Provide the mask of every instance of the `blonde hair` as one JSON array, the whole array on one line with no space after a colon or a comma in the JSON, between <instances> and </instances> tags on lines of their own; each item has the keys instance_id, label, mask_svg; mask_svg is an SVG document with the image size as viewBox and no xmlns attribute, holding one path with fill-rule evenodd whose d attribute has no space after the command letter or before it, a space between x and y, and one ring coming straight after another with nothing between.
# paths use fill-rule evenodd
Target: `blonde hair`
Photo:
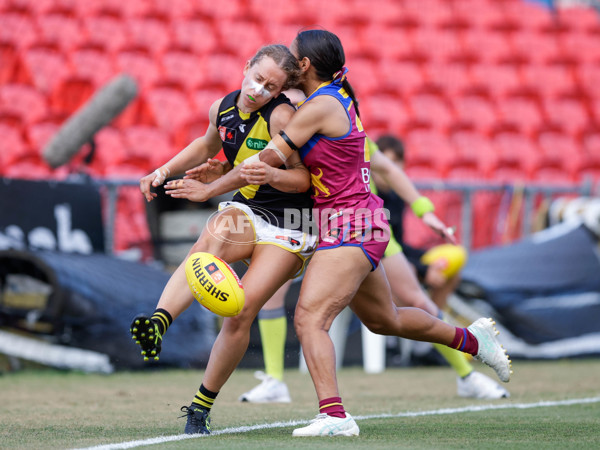
<instances>
[{"instance_id":1,"label":"blonde hair","mask_svg":"<svg viewBox=\"0 0 600 450\"><path fill-rule=\"evenodd\" d=\"M253 66L265 57L269 57L287 74L287 79L282 89L282 90L286 90L296 86L298 82L300 74L300 70L298 62L286 46L279 44L273 44L261 47L255 55L251 58L249 64L251 68Z\"/></svg>"}]
</instances>

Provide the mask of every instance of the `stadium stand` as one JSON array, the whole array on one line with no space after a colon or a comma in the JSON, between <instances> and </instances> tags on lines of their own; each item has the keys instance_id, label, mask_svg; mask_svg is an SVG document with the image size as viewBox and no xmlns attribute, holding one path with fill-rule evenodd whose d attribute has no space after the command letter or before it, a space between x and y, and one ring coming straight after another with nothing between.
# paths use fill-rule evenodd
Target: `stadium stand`
<instances>
[{"instance_id":1,"label":"stadium stand","mask_svg":"<svg viewBox=\"0 0 600 450\"><path fill-rule=\"evenodd\" d=\"M24 174L30 166L27 177L64 177L66 169L52 171L41 162L23 155L42 142L43 129L66 119L92 96L94 92L117 73L127 72L139 82L140 96L106 129L97 135L96 157L87 169L97 177L136 176L150 170L161 155L172 154L206 129L208 108L214 100L240 85L242 65L260 45L270 42L289 44L300 27L319 25L338 33L347 49L349 80L356 86L367 131L374 139L384 132L406 137L416 158L407 169L419 179L480 180L503 183L524 180L562 184L590 177L600 181L600 16L589 7L560 8L555 16L536 2L517 0L422 0L380 0L375 9L369 0L302 0L284 3L273 0L232 0L216 5L213 0L88 0L6 0L0 3L0 125L2 132L2 174ZM478 201L478 214L494 203ZM142 156L140 141L154 150ZM136 140L134 130L144 130ZM480 246L485 236L475 237ZM443 153L425 148L433 145ZM262 19L268 10L269 21Z\"/></svg>"}]
</instances>

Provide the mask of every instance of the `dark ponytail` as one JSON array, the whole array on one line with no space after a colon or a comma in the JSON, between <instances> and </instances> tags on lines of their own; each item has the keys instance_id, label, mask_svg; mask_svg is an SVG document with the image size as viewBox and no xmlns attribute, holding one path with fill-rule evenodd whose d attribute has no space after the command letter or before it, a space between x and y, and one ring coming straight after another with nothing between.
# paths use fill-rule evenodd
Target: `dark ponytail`
<instances>
[{"instance_id":1,"label":"dark ponytail","mask_svg":"<svg viewBox=\"0 0 600 450\"><path fill-rule=\"evenodd\" d=\"M344 70L345 58L343 47L339 38L334 34L328 31L319 29L302 31L296 36L295 41L299 59L306 57L310 60L312 66L315 68L317 77L323 81L328 81L333 79L342 70ZM360 118L358 104L354 90L344 75L342 78L342 85L354 103L356 113Z\"/></svg>"}]
</instances>

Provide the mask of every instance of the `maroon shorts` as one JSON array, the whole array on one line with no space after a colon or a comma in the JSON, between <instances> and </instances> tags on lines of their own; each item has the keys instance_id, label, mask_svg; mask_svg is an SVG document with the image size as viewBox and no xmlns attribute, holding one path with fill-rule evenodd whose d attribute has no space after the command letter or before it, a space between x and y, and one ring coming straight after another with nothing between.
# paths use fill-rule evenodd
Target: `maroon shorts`
<instances>
[{"instance_id":1,"label":"maroon shorts","mask_svg":"<svg viewBox=\"0 0 600 450\"><path fill-rule=\"evenodd\" d=\"M366 214L357 215L351 214L346 214L326 220L322 221L320 228L319 243L317 251L335 248L343 246L355 246L361 248L372 265L372 270L376 269L386 250L390 237L390 230L389 225L385 216L381 210L376 210Z\"/></svg>"}]
</instances>

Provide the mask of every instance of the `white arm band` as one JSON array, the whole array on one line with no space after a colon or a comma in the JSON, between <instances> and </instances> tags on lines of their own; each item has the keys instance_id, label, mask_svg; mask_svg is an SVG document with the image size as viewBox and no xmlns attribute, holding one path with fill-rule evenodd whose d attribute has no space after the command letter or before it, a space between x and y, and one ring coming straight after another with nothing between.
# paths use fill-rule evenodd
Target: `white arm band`
<instances>
[{"instance_id":1,"label":"white arm band","mask_svg":"<svg viewBox=\"0 0 600 450\"><path fill-rule=\"evenodd\" d=\"M269 149L273 150L276 154L282 161L284 163L286 162L287 158L280 149L276 146L272 140L271 140L265 148L264 150Z\"/></svg>"},{"instance_id":2,"label":"white arm band","mask_svg":"<svg viewBox=\"0 0 600 450\"><path fill-rule=\"evenodd\" d=\"M253 163L260 162L259 153L256 153L243 161L244 164L249 164Z\"/></svg>"}]
</instances>

